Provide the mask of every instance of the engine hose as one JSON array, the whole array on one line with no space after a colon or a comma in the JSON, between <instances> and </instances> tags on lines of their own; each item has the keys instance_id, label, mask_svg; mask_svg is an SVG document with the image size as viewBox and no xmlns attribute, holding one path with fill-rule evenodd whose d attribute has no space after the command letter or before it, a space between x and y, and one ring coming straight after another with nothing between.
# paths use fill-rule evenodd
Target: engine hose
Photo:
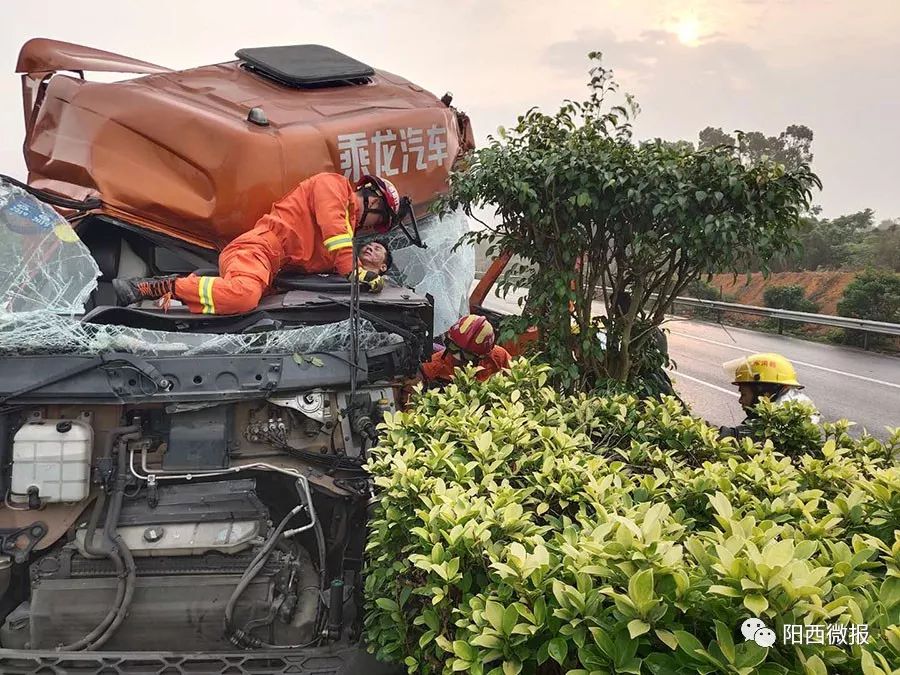
<instances>
[{"instance_id":1,"label":"engine hose","mask_svg":"<svg viewBox=\"0 0 900 675\"><path fill-rule=\"evenodd\" d=\"M136 566L130 550L122 538L117 532L117 528L128 479L127 463L128 457L124 441L140 439L140 425L134 425L129 429L119 428L123 430L116 440L119 444L117 473L113 496L104 525L104 539L112 546L111 551L117 551L123 560L125 569L125 593L122 601L118 603L113 621L106 629L91 645L90 649L99 649L112 637L124 620L133 600L136 584Z\"/></svg>"},{"instance_id":2,"label":"engine hose","mask_svg":"<svg viewBox=\"0 0 900 675\"><path fill-rule=\"evenodd\" d=\"M313 639L306 643L287 645L279 645L265 642L258 638L249 634L248 630L249 624L242 629L234 630L230 639L232 643L241 648L270 649L304 649L318 644L321 640L323 632L321 625L321 602L322 594L327 577L325 547L324 532L315 511L308 485L298 480L295 486L302 506L306 507L310 519L310 523L300 528L286 532L284 536L289 537L313 527L316 536L320 565L318 594L319 600L317 608L317 618Z\"/></svg>"},{"instance_id":3,"label":"engine hose","mask_svg":"<svg viewBox=\"0 0 900 675\"><path fill-rule=\"evenodd\" d=\"M126 472L122 472L123 454L121 451L118 459L119 471L116 482L112 492L115 493L120 483L122 487L122 494L118 498L118 506L114 514L112 503L110 507L110 511L107 515L104 531L104 537L99 546L95 543L95 535L106 497L106 491L101 491L85 532L84 549L90 555L106 557L113 546L113 542L107 538L106 534L110 525L110 515L114 515L116 522L121 508L121 499L124 495L124 488L127 481L127 461L125 465ZM107 462L111 460L113 448L120 439L130 440L138 438L141 429L140 425L128 425L110 429L105 440L101 462Z\"/></svg>"},{"instance_id":4,"label":"engine hose","mask_svg":"<svg viewBox=\"0 0 900 675\"><path fill-rule=\"evenodd\" d=\"M136 576L135 564L129 550L119 535L113 535L117 525L128 477L127 468L127 452L123 443L118 450L118 472L104 526L102 541L98 546L95 541L96 530L106 499L105 491L100 493L85 532L84 549L88 554L109 559L113 562L118 577L116 599L103 619L92 631L76 642L57 647L58 651L76 651L84 649L95 649L106 643L124 619L133 598ZM105 443L103 458L110 459L114 445L123 441L140 438L140 424L110 429Z\"/></svg>"},{"instance_id":5,"label":"engine hose","mask_svg":"<svg viewBox=\"0 0 900 675\"><path fill-rule=\"evenodd\" d=\"M326 549L324 533L320 520L316 517L314 527L314 531L316 538L320 568L320 589L324 592L327 587Z\"/></svg>"},{"instance_id":6,"label":"engine hose","mask_svg":"<svg viewBox=\"0 0 900 675\"><path fill-rule=\"evenodd\" d=\"M107 555L115 564L117 580L117 587L116 598L112 606L104 618L92 631L76 642L58 647L58 651L78 651L86 648L105 632L115 619L119 607L121 607L126 593L126 571L121 557L115 549Z\"/></svg>"},{"instance_id":7,"label":"engine hose","mask_svg":"<svg viewBox=\"0 0 900 675\"><path fill-rule=\"evenodd\" d=\"M132 603L136 585L136 567L131 553L121 536L117 534L115 538L115 542L119 552L124 561L126 571L125 596L119 605L113 621L103 633L89 647L95 650L103 646L115 633L126 617Z\"/></svg>"},{"instance_id":8,"label":"engine hose","mask_svg":"<svg viewBox=\"0 0 900 675\"><path fill-rule=\"evenodd\" d=\"M102 514L106 501L106 494L105 490L101 490L97 498L85 531L84 545L83 545L85 553L98 557L106 557L109 553L102 545L98 546L95 541L95 536L99 521L99 519Z\"/></svg>"},{"instance_id":9,"label":"engine hose","mask_svg":"<svg viewBox=\"0 0 900 675\"><path fill-rule=\"evenodd\" d=\"M302 505L297 505L284 517L242 576L237 586L230 597L225 609L224 624L225 637L237 647L254 646L253 642L258 640L240 630L233 627L232 623L233 613L237 601L265 564L279 538L290 520L302 509Z\"/></svg>"},{"instance_id":10,"label":"engine hose","mask_svg":"<svg viewBox=\"0 0 900 675\"><path fill-rule=\"evenodd\" d=\"M319 594L320 600L317 612L320 615L317 620L316 635L316 643L323 633L326 617L321 611L322 598L327 588L327 556L324 532L320 519L316 515L312 498L307 486L306 490L301 489L299 481L296 487L300 499L308 508L316 541L316 545L319 562Z\"/></svg>"}]
</instances>

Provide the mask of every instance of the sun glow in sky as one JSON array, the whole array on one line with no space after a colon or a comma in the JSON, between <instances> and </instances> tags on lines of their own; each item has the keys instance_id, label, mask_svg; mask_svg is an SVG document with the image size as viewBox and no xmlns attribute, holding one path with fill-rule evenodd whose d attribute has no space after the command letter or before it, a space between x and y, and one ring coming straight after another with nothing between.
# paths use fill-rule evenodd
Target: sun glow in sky
<instances>
[{"instance_id":1,"label":"sun glow in sky","mask_svg":"<svg viewBox=\"0 0 900 675\"><path fill-rule=\"evenodd\" d=\"M692 16L682 17L675 25L673 32L675 33L679 41L686 46L694 47L699 44L700 32L700 25L698 20Z\"/></svg>"},{"instance_id":2,"label":"sun glow in sky","mask_svg":"<svg viewBox=\"0 0 900 675\"><path fill-rule=\"evenodd\" d=\"M20 47L30 38L41 36L111 51L179 70L233 60L239 48L312 43L326 45L374 67L404 77L438 96L452 90L455 105L470 116L479 148L499 126L515 125L517 116L534 106L551 115L564 99L585 96L589 51L602 51L604 66L614 69L622 92L634 93L643 111L635 122L635 138L697 141L698 132L708 126L776 134L791 124L805 124L815 132L813 168L826 187L813 198L829 219L869 207L876 209L876 219L900 217L900 162L886 162L884 157L900 157L900 4L897 0L831 0L815 3L797 0L570 0L562 13L558 3L458 0L448 13L447 3L416 0L373 0L352 6L329 0L268 0L269 12L247 12L247 0L101 0L0 1L0 172L23 180L27 175L22 149L24 130L20 79L14 74ZM126 75L88 72L87 80L117 80Z\"/></svg>"}]
</instances>

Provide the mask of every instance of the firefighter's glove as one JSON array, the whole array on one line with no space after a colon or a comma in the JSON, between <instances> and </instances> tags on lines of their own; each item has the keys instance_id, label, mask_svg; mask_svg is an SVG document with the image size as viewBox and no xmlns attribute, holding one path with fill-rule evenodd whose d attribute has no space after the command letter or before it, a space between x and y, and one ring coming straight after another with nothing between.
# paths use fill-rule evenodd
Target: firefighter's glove
<instances>
[{"instance_id":1,"label":"firefighter's glove","mask_svg":"<svg viewBox=\"0 0 900 675\"><path fill-rule=\"evenodd\" d=\"M360 288L370 293L380 293L383 289L385 285L384 277L376 273L360 268L357 272ZM353 271L349 276L352 282Z\"/></svg>"}]
</instances>

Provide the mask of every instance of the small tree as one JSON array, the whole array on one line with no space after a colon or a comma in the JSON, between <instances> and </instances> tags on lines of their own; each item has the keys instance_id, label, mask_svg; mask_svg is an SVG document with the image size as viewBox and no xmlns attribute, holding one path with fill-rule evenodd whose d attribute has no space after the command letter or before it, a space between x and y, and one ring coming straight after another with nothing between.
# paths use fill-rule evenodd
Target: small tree
<instances>
[{"instance_id":1,"label":"small tree","mask_svg":"<svg viewBox=\"0 0 900 675\"><path fill-rule=\"evenodd\" d=\"M816 303L807 298L803 287L798 285L789 285L785 286L774 286L768 287L763 291L764 306L773 308L804 312L817 312L819 307Z\"/></svg>"},{"instance_id":2,"label":"small tree","mask_svg":"<svg viewBox=\"0 0 900 675\"><path fill-rule=\"evenodd\" d=\"M658 328L676 296L707 270L735 269L752 255L763 261L790 247L800 214L808 208L813 186L821 184L805 163L791 170L767 160L745 165L735 147L715 147L695 150L688 144L662 142L632 143L631 120L638 106L626 95L625 105L609 107L608 99L618 90L610 71L601 66L599 53L591 53L590 95L583 103L567 101L554 116L532 109L518 119L517 125L474 153L465 167L451 177L444 208L462 207L469 213L481 206L495 207L500 223L469 235L470 241L491 241L490 255L508 249L531 264L510 267L499 287L528 286L529 296L522 316L503 325L507 335L533 325L542 330L541 350L567 386L590 385L606 377L625 382L648 368L647 354L656 351ZM591 305L595 288L601 288L606 317L592 318ZM600 325L606 332L605 343L596 336Z\"/></svg>"},{"instance_id":3,"label":"small tree","mask_svg":"<svg viewBox=\"0 0 900 675\"><path fill-rule=\"evenodd\" d=\"M842 316L893 323L900 323L900 274L884 270L868 269L855 277L846 288L837 306L837 313ZM862 344L864 340L864 333L853 330L844 330L844 341L851 344Z\"/></svg>"}]
</instances>

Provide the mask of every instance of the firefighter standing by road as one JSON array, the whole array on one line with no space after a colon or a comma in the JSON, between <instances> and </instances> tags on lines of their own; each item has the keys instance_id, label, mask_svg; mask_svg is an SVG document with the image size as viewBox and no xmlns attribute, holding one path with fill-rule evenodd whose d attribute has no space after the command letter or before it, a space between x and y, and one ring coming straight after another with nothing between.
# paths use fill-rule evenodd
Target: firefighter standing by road
<instances>
[{"instance_id":1,"label":"firefighter standing by road","mask_svg":"<svg viewBox=\"0 0 900 675\"><path fill-rule=\"evenodd\" d=\"M762 398L766 398L776 404L781 404L791 401L796 401L815 407L811 398L800 391L803 387L797 379L796 372L790 361L781 355L773 353L759 353L727 362L722 366L732 379L732 383L738 387L740 395L739 402L746 412L747 417L742 424L736 427L720 427L720 435L737 437L747 435L747 422L754 414L753 408ZM813 423L818 424L820 418L817 413L810 418Z\"/></svg>"},{"instance_id":2,"label":"firefighter standing by road","mask_svg":"<svg viewBox=\"0 0 900 675\"><path fill-rule=\"evenodd\" d=\"M219 276L169 276L120 280L113 281L120 306L146 299L175 298L185 303L191 312L207 314L237 314L254 309L281 269L291 268L307 274L336 272L346 278L353 275L353 238L358 227L386 232L397 218L400 208L400 196L393 184L377 176L364 176L354 185L341 174L320 173L304 181L274 205L269 213L261 217L253 228L230 242L219 255ZM390 268L390 253L383 244L372 242L360 250L358 275L361 289L377 293L384 288L383 274Z\"/></svg>"}]
</instances>

